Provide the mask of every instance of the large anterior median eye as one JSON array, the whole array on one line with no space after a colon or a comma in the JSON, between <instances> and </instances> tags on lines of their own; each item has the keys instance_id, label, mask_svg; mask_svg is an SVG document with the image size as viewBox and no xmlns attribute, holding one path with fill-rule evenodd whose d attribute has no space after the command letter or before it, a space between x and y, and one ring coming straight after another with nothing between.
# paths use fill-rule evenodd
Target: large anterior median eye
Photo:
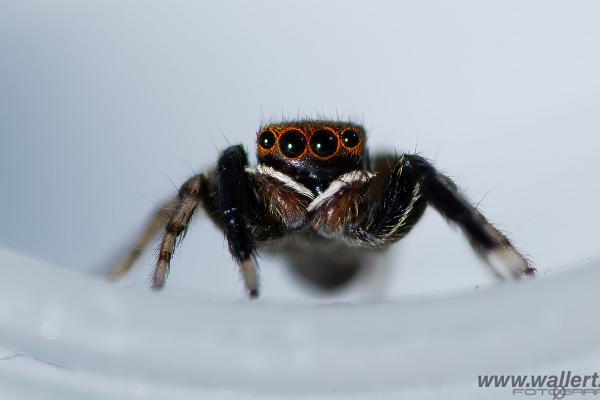
<instances>
[{"instance_id":1,"label":"large anterior median eye","mask_svg":"<svg viewBox=\"0 0 600 400\"><path fill-rule=\"evenodd\" d=\"M274 134L270 130L266 130L259 135L258 144L262 147L267 150L271 149L275 144L276 142L276 138Z\"/></svg>"},{"instance_id":2,"label":"large anterior median eye","mask_svg":"<svg viewBox=\"0 0 600 400\"><path fill-rule=\"evenodd\" d=\"M328 157L332 155L337 152L338 146L338 138L335 134L330 131L325 129L321 129L314 132L311 138L310 143L311 150L319 157Z\"/></svg>"},{"instance_id":3,"label":"large anterior median eye","mask_svg":"<svg viewBox=\"0 0 600 400\"><path fill-rule=\"evenodd\" d=\"M287 131L280 137L279 142L279 146L281 151L284 156L291 158L296 158L300 156L305 151L306 147L306 139L304 135L298 130L293 129Z\"/></svg>"}]
</instances>

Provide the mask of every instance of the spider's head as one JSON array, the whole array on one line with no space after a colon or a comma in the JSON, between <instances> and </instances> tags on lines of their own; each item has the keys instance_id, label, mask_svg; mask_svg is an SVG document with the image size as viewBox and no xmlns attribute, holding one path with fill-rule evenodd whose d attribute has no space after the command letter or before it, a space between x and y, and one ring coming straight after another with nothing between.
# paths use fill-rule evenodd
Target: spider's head
<instances>
[{"instance_id":1,"label":"spider's head","mask_svg":"<svg viewBox=\"0 0 600 400\"><path fill-rule=\"evenodd\" d=\"M318 194L328 187L331 182L341 175L353 171L366 169L368 165L368 155L366 145L366 135L363 127L353 123L334 121L318 121L307 120L269 124L261 128L257 136L257 142L258 162L271 167L289 176Z\"/></svg>"}]
</instances>

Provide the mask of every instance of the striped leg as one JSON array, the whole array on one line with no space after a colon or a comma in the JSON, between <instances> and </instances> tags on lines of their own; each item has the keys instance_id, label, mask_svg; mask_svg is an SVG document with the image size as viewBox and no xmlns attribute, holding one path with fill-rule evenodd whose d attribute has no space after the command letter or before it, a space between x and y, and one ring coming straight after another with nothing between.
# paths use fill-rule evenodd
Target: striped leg
<instances>
[{"instance_id":1,"label":"striped leg","mask_svg":"<svg viewBox=\"0 0 600 400\"><path fill-rule=\"evenodd\" d=\"M180 190L172 213L166 224L164 234L159 249L158 259L154 270L153 277L152 288L157 290L163 288L170 266L170 262L179 236L184 235L193 214L200 203L203 193L207 191L207 181L204 175L198 175L193 177L184 183Z\"/></svg>"},{"instance_id":2,"label":"striped leg","mask_svg":"<svg viewBox=\"0 0 600 400\"><path fill-rule=\"evenodd\" d=\"M172 198L160 206L152 215L147 223L144 227L136 242L126 256L117 267L108 272L108 278L114 280L122 278L127 273L128 273L139 258L143 252L159 233L161 229L163 229L167 222L177 203L177 198Z\"/></svg>"}]
</instances>

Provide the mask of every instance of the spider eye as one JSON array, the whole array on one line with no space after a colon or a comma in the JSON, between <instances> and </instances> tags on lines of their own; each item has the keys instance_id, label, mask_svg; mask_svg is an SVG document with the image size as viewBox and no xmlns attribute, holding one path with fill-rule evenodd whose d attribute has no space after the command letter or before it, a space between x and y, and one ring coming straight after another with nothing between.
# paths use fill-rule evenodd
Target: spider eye
<instances>
[{"instance_id":1,"label":"spider eye","mask_svg":"<svg viewBox=\"0 0 600 400\"><path fill-rule=\"evenodd\" d=\"M314 132L311 138L310 142L310 146L312 150L317 156L322 157L327 157L333 155L337 151L338 147L338 140L337 136L328 130L322 129Z\"/></svg>"},{"instance_id":2,"label":"spider eye","mask_svg":"<svg viewBox=\"0 0 600 400\"><path fill-rule=\"evenodd\" d=\"M356 131L352 130L346 130L342 135L342 141L346 147L351 148L353 148L357 146L360 142L360 137L358 133Z\"/></svg>"},{"instance_id":3,"label":"spider eye","mask_svg":"<svg viewBox=\"0 0 600 400\"><path fill-rule=\"evenodd\" d=\"M306 139L304 135L298 130L293 129L287 131L280 137L279 144L280 149L282 154L290 158L296 158L304 152L306 148Z\"/></svg>"},{"instance_id":4,"label":"spider eye","mask_svg":"<svg viewBox=\"0 0 600 400\"><path fill-rule=\"evenodd\" d=\"M276 138L274 134L270 130L266 130L260 134L258 141L259 145L265 149L269 150L270 149L274 146L276 142Z\"/></svg>"}]
</instances>

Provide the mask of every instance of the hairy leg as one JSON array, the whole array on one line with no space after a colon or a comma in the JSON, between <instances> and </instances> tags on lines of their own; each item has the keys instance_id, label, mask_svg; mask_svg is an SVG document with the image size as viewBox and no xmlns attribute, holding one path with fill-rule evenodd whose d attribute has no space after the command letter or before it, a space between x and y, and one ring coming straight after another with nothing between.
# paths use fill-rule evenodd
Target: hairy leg
<instances>
[{"instance_id":1,"label":"hairy leg","mask_svg":"<svg viewBox=\"0 0 600 400\"><path fill-rule=\"evenodd\" d=\"M144 251L148 246L158 235L161 229L163 229L175 207L177 203L177 198L172 198L167 201L157 208L151 216L141 232L133 246L126 256L117 267L108 272L109 279L117 279L121 278L128 273Z\"/></svg>"},{"instance_id":2,"label":"hairy leg","mask_svg":"<svg viewBox=\"0 0 600 400\"><path fill-rule=\"evenodd\" d=\"M163 288L170 266L170 262L179 236L184 235L190 220L194 212L200 203L202 196L207 190L207 181L204 175L198 175L191 178L183 184L180 190L173 210L166 224L164 234L159 249L158 259L154 270L152 286L153 289L159 289Z\"/></svg>"},{"instance_id":3,"label":"hairy leg","mask_svg":"<svg viewBox=\"0 0 600 400\"><path fill-rule=\"evenodd\" d=\"M417 155L406 154L399 157L381 157L376 163L381 173L379 182L374 182L373 205L368 219L360 225L350 229L348 234L351 241L358 245L370 247L383 247L399 240L407 234L422 216L427 204L431 205L450 222L459 226L466 236L475 251L499 278L505 278L502 267L506 268L511 276L517 278L524 274L531 275L535 273L535 269L531 267L528 261L513 245L510 240L487 220L459 191L456 185L451 179L437 171L430 162ZM382 176L387 180L387 185L381 182Z\"/></svg>"},{"instance_id":4,"label":"hairy leg","mask_svg":"<svg viewBox=\"0 0 600 400\"><path fill-rule=\"evenodd\" d=\"M222 153L217 164L218 186L218 205L224 232L228 242L230 252L239 266L248 293L251 298L259 297L259 282L257 266L255 259L256 245L256 240L246 222L256 213L258 201L251 183L251 178L246 169L248 165L247 156L242 146L231 146Z\"/></svg>"},{"instance_id":5,"label":"hairy leg","mask_svg":"<svg viewBox=\"0 0 600 400\"><path fill-rule=\"evenodd\" d=\"M424 196L431 205L450 222L455 223L464 232L476 253L481 257L497 276L501 278L505 277L501 267L507 268L511 276L517 278L524 274L532 276L535 272L528 260L518 251L507 237L487 220L458 190L456 184L448 177L438 172L430 162L418 155L404 155L401 161L407 169L419 184Z\"/></svg>"},{"instance_id":6,"label":"hairy leg","mask_svg":"<svg viewBox=\"0 0 600 400\"><path fill-rule=\"evenodd\" d=\"M255 260L255 248L258 241L268 241L275 233L267 227L255 225L251 226L261 236L257 242L247 224L248 219L256 220L258 205L251 179L247 171L247 156L241 146L232 146L224 151L218 161L216 171L212 171L192 177L182 185L176 198L169 201L155 213L144 229L134 248L120 265L110 275L118 278L129 270L158 231L164 226L164 232L159 249L152 280L152 288L158 290L163 288L170 268L170 262L178 242L185 234L191 218L199 205L203 205L212 221L223 229L229 245L229 250L240 267L247 291L252 298L257 297L259 286L257 267Z\"/></svg>"},{"instance_id":7,"label":"hairy leg","mask_svg":"<svg viewBox=\"0 0 600 400\"><path fill-rule=\"evenodd\" d=\"M368 217L359 225L350 227L347 238L356 245L371 248L381 248L396 242L406 236L422 216L428 203L421 193L419 182L406 170L404 163L398 157L391 155L385 155L375 158L374 163L374 170L378 175L370 182L371 187L369 192L370 202Z\"/></svg>"}]
</instances>

